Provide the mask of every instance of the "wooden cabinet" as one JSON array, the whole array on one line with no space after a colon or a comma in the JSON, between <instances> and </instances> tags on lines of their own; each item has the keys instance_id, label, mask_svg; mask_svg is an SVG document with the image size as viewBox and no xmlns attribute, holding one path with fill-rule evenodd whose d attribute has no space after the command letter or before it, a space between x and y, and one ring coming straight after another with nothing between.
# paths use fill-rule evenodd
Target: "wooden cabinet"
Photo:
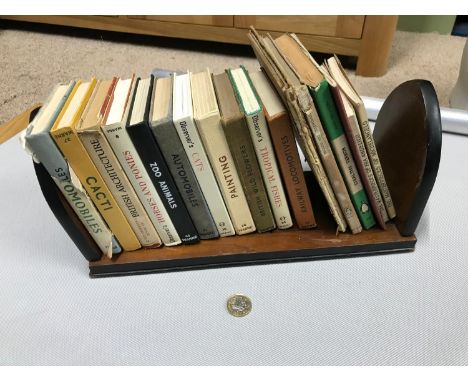
<instances>
[{"instance_id":1,"label":"wooden cabinet","mask_svg":"<svg viewBox=\"0 0 468 382\"><path fill-rule=\"evenodd\" d=\"M217 26L232 27L234 26L234 16L224 16L226 15L214 16L197 15L193 16L159 16L126 16L130 19L134 19L158 21L180 23L186 24L207 25Z\"/></svg>"},{"instance_id":2,"label":"wooden cabinet","mask_svg":"<svg viewBox=\"0 0 468 382\"><path fill-rule=\"evenodd\" d=\"M363 16L234 16L234 27L247 28L252 25L257 29L275 31L290 32L323 36L349 38L353 38L357 39L361 38L365 17Z\"/></svg>"},{"instance_id":3,"label":"wooden cabinet","mask_svg":"<svg viewBox=\"0 0 468 382\"><path fill-rule=\"evenodd\" d=\"M248 44L247 31L249 26L253 25L259 32L270 33L275 36L287 31L296 33L306 47L312 52L333 53L358 57L356 73L365 76L379 76L385 74L398 16L235 16L224 15L218 16L199 15L193 16L152 16L0 16L1 18L106 30L122 32L155 35L178 38L205 40L241 44Z\"/></svg>"}]
</instances>

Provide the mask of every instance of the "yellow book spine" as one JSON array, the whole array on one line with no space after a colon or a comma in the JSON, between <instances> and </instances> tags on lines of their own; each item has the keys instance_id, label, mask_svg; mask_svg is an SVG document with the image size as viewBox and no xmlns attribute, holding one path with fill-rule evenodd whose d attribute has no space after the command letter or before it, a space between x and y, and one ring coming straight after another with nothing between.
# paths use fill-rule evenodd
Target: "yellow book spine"
<instances>
[{"instance_id":1,"label":"yellow book spine","mask_svg":"<svg viewBox=\"0 0 468 382\"><path fill-rule=\"evenodd\" d=\"M88 194L124 250L129 251L135 250L141 248L140 242L133 231L98 171L94 165L72 126L66 126L56 130L56 126L64 112L68 106L69 101L73 96L79 84L78 82L69 98L51 131L51 135ZM81 110L83 109L91 94L91 92L84 98Z\"/></svg>"}]
</instances>

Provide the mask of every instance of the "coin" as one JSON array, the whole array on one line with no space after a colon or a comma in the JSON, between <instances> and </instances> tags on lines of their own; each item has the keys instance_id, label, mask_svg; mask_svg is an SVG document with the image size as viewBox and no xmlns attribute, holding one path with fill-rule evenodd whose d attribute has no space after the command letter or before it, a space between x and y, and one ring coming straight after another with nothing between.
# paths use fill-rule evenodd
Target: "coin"
<instances>
[{"instance_id":1,"label":"coin","mask_svg":"<svg viewBox=\"0 0 468 382\"><path fill-rule=\"evenodd\" d=\"M230 297L227 301L227 307L228 311L232 316L237 317L243 317L247 315L251 312L252 307L252 303L249 297L241 294L235 294Z\"/></svg>"}]
</instances>

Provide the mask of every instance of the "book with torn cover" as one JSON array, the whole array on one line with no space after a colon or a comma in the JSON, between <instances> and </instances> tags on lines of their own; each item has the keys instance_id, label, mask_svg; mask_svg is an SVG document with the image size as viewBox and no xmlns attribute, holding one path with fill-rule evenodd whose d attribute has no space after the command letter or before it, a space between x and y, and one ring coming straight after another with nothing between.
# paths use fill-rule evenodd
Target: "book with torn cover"
<instances>
[{"instance_id":1,"label":"book with torn cover","mask_svg":"<svg viewBox=\"0 0 468 382\"><path fill-rule=\"evenodd\" d=\"M272 38L260 36L252 27L248 36L257 58L282 98L289 111L292 120L297 141L311 168L329 207L330 211L336 222L338 231L345 232L349 222L350 215L354 209L348 195L343 181L338 178L332 183L327 172L337 173L341 177L335 161L330 159L331 149L326 146L327 142L324 133L320 129L320 125L311 122L318 119L311 97L305 85L302 85L295 74L284 60L277 50ZM359 232L356 225L353 232Z\"/></svg>"}]
</instances>

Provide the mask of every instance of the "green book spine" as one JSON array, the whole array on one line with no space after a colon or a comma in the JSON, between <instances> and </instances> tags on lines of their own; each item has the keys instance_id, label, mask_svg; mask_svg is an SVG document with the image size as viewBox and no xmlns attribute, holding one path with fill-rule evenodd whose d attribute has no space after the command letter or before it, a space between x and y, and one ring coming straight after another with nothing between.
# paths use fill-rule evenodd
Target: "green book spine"
<instances>
[{"instance_id":1,"label":"green book spine","mask_svg":"<svg viewBox=\"0 0 468 382\"><path fill-rule=\"evenodd\" d=\"M322 80L319 86L314 89L309 88L317 108L320 119L332 148L342 174L344 178L352 201L362 226L367 230L376 224L367 195L364 189L350 148L337 110L332 97L328 82L326 80Z\"/></svg>"}]
</instances>

